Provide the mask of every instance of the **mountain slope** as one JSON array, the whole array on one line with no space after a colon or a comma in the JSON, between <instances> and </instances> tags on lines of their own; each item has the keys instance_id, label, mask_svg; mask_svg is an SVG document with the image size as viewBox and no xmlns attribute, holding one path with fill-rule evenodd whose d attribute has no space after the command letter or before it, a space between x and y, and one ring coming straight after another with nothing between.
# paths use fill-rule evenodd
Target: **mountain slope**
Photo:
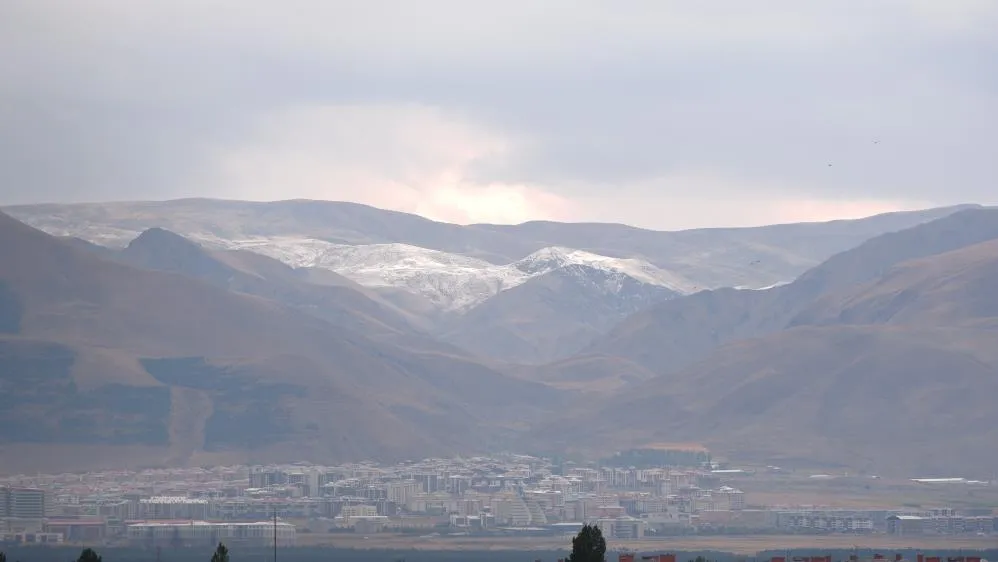
<instances>
[{"instance_id":1,"label":"mountain slope","mask_svg":"<svg viewBox=\"0 0 998 562\"><path fill-rule=\"evenodd\" d=\"M624 317L649 305L678 295L676 290L688 290L688 282L638 259L616 259L564 248L546 248L506 266L496 266L480 260L396 244L371 246L332 246L303 259L320 267L297 270L262 254L240 250L211 250L161 228L147 229L120 252L74 240L101 255L116 255L124 262L148 269L174 272L197 278L219 287L271 299L373 337L413 347L444 350L438 342L413 334L414 326L438 336L444 341L492 360L541 363L575 353ZM424 306L405 294L437 299L437 304L448 308L461 307L463 314L441 315L431 302ZM325 272L335 277L332 288L307 282ZM328 266L367 286L345 286L338 275L321 267ZM388 295L382 291L407 287L412 291ZM456 346L445 350L458 353Z\"/></svg>"},{"instance_id":2,"label":"mountain slope","mask_svg":"<svg viewBox=\"0 0 998 562\"><path fill-rule=\"evenodd\" d=\"M588 265L566 265L546 272L499 294L457 318L441 336L444 340L486 357L532 363L540 363L574 354L628 315L655 303L675 297L677 293L663 286L640 281L633 277L611 270L595 268Z\"/></svg>"},{"instance_id":3,"label":"mountain slope","mask_svg":"<svg viewBox=\"0 0 998 562\"><path fill-rule=\"evenodd\" d=\"M934 256L904 262L887 271L876 281L834 292L824 296L795 316L790 325L861 325L876 324L963 328L994 326L993 322L998 318L998 292L994 283L998 278L998 240L992 240Z\"/></svg>"},{"instance_id":4,"label":"mountain slope","mask_svg":"<svg viewBox=\"0 0 998 562\"><path fill-rule=\"evenodd\" d=\"M557 398L544 387L509 378L461 357L429 352L418 353L382 343L265 299L228 291L179 274L143 270L110 261L0 215L0 324L3 328L0 379L8 406L0 423L6 470L24 470L45 460L62 459L58 469L129 464L195 463L207 460L239 461L298 458L327 461L477 450L510 430L506 423L520 423ZM69 454L82 444L95 447L103 456ZM106 393L115 402L99 401L94 393ZM63 412L59 404L81 404ZM129 415L107 417L120 408Z\"/></svg>"},{"instance_id":5,"label":"mountain slope","mask_svg":"<svg viewBox=\"0 0 998 562\"><path fill-rule=\"evenodd\" d=\"M913 473L984 475L998 459L992 444L998 437L998 417L989 402L998 388L998 359L990 349L995 333L847 326L818 328L805 326L758 339L743 340L724 345L703 361L672 375L657 377L605 401L602 409L546 426L537 439L554 440L584 423L591 443L613 450L659 442L700 442L727 458L786 466L841 468L910 477ZM561 445L570 449L579 445L562 439Z\"/></svg>"},{"instance_id":6,"label":"mountain slope","mask_svg":"<svg viewBox=\"0 0 998 562\"><path fill-rule=\"evenodd\" d=\"M282 241L273 242L236 242L229 246L267 255L300 268L325 269L337 272L365 287L402 289L428 299L444 312L464 312L501 293L545 273L569 266L582 266L618 277L626 276L643 283L668 287L675 292L690 292L692 283L641 260L612 258L566 248L544 248L510 264L496 265L480 259L397 243L349 246L318 241Z\"/></svg>"},{"instance_id":7,"label":"mountain slope","mask_svg":"<svg viewBox=\"0 0 998 562\"><path fill-rule=\"evenodd\" d=\"M611 443L617 448L660 442L701 442L738 459L785 465L843 467L896 474L959 472L986 477L986 467L998 462L998 452L988 444L998 438L998 412L988 402L998 389L998 298L998 239L923 258L902 262L873 281L828 293L798 317L797 326L761 337L742 339L722 345L688 367L621 390L596 413L581 412L546 429L541 438L557 438L558 433L585 421L594 443Z\"/></svg>"},{"instance_id":8,"label":"mountain slope","mask_svg":"<svg viewBox=\"0 0 998 562\"><path fill-rule=\"evenodd\" d=\"M378 333L365 326L366 316L397 330L406 328L392 319L402 318L407 326L468 349L489 360L526 364L544 363L571 355L602 336L616 323L642 306L668 299L670 291L686 295L707 288L742 286L760 289L790 280L832 253L852 247L871 236L955 213L962 207L880 215L860 220L750 228L659 232L612 224L572 224L532 222L514 226L480 225L460 226L434 222L420 217L348 203L305 201L262 203L190 199L179 201L26 206L9 208L16 216L50 233L121 247L148 228L161 227L177 233L212 252L242 250L274 258L293 268L308 283L348 287L340 278L322 279L324 270L347 277L375 306L358 311L343 301L330 307L315 304L314 298L300 299L301 289L284 294L282 302L372 335ZM704 340L689 341L699 333L680 334L680 357L714 345ZM276 289L245 285L219 285L271 298ZM627 279L628 291L587 287L586 283L609 283ZM566 272L585 271L590 279L578 285ZM777 327L786 322L787 310L768 321ZM576 312L580 299L599 304ZM287 286L287 281L266 277L266 283ZM753 333L754 326L734 334Z\"/></svg>"},{"instance_id":9,"label":"mountain slope","mask_svg":"<svg viewBox=\"0 0 998 562\"><path fill-rule=\"evenodd\" d=\"M835 254L854 247L875 236L908 228L947 216L964 209L977 207L971 204L920 211L888 213L855 220L840 220L818 223L802 223L740 228L708 228L669 232L652 231L618 224L533 222L512 226L480 225L476 228L532 240L540 247L557 246L571 247L610 257L633 257L643 259L660 268L692 281L698 289L741 286L759 288L791 280L807 269Z\"/></svg>"},{"instance_id":10,"label":"mountain slope","mask_svg":"<svg viewBox=\"0 0 998 562\"><path fill-rule=\"evenodd\" d=\"M249 252L231 251L210 251L178 235L162 229L154 228L144 232L118 254L123 262L146 269L173 272L204 281L217 287L270 299L314 315L335 324L355 330L366 335L384 338L394 338L413 332L413 324L405 313L385 303L377 302L359 290L345 286L316 285L307 282L303 275L279 261Z\"/></svg>"},{"instance_id":11,"label":"mountain slope","mask_svg":"<svg viewBox=\"0 0 998 562\"><path fill-rule=\"evenodd\" d=\"M351 203L312 201L287 201L268 203L187 199L178 201L22 206L5 208L12 215L51 234L78 237L104 245L122 246L148 228L161 227L210 246L224 248L257 246L257 250L279 252L290 260L310 255L323 245L402 244L484 260L497 265L508 264L546 247L568 247L614 258L641 258L690 282L699 289L732 286L764 287L791 279L835 253L856 246L868 238L946 216L967 206L888 214L857 220L761 227L660 232L613 224L575 224L532 222L514 226L484 225L461 226L431 221L420 217Z\"/></svg>"},{"instance_id":12,"label":"mountain slope","mask_svg":"<svg viewBox=\"0 0 998 562\"><path fill-rule=\"evenodd\" d=\"M635 362L657 373L675 372L705 357L718 346L738 339L761 336L779 331L791 325L797 315L824 295L875 279L894 265L907 259L929 256L998 238L998 209L970 209L902 231L883 235L833 257L789 284L762 291L726 289L706 291L664 302L627 318L580 355L593 357L616 356Z\"/></svg>"}]
</instances>

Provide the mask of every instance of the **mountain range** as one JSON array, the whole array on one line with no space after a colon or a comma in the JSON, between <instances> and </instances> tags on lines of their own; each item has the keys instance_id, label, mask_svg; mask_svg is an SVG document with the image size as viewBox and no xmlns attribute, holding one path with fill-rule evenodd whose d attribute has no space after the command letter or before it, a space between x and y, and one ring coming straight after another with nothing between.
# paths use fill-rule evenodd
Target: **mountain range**
<instances>
[{"instance_id":1,"label":"mountain range","mask_svg":"<svg viewBox=\"0 0 998 562\"><path fill-rule=\"evenodd\" d=\"M0 445L4 471L147 464L394 458L510 447L590 456L659 442L697 442L733 459L884 472L939 471L994 462L995 414L987 401L998 385L998 356L992 350L998 314L998 210L969 205L835 222L669 232L601 224L452 225L349 203L294 201L273 203L187 200L166 202L10 207L0 219L0 386L4 388Z\"/></svg>"},{"instance_id":2,"label":"mountain range","mask_svg":"<svg viewBox=\"0 0 998 562\"><path fill-rule=\"evenodd\" d=\"M789 281L836 253L854 247L871 237L949 215L965 206L880 215L858 220L742 228L658 232L614 224L576 224L532 222L514 226L490 225L459 226L351 203L311 201L261 203L194 199L178 201L8 207L5 212L30 225L57 236L78 238L104 247L123 248L148 229L157 228L176 233L210 250L244 250L271 257L296 269L331 271L349 279L419 319L420 328L435 338L464 347L487 359L536 365L572 356L630 314L647 305L706 289L725 287L764 288ZM578 314L579 302L587 302L585 314Z\"/></svg>"}]
</instances>

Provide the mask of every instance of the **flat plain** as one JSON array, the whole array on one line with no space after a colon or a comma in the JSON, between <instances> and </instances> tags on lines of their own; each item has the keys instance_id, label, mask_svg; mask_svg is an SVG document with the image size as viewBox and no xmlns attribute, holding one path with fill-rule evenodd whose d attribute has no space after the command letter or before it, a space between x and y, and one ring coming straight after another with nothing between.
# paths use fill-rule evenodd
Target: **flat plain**
<instances>
[{"instance_id":1,"label":"flat plain","mask_svg":"<svg viewBox=\"0 0 998 562\"><path fill-rule=\"evenodd\" d=\"M884 535L829 535L813 536L791 535L748 535L744 536L690 536L635 540L608 540L608 550L649 552L656 551L717 551L749 556L765 550L861 549L888 550L897 549L917 549L929 551L948 550L979 550L996 548L995 537L899 537ZM390 533L380 533L366 536L355 534L300 534L297 539L298 546L333 546L340 548L404 550L426 550L489 551L493 550L534 551L570 550L571 537L440 537L426 538Z\"/></svg>"}]
</instances>

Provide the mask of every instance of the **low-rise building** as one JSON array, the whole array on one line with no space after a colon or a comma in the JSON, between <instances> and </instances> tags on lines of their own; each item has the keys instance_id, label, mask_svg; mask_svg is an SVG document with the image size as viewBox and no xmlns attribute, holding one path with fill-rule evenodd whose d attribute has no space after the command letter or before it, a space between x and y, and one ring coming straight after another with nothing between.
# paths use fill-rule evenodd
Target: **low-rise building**
<instances>
[{"instance_id":1,"label":"low-rise building","mask_svg":"<svg viewBox=\"0 0 998 562\"><path fill-rule=\"evenodd\" d=\"M129 543L134 546L212 546L220 542L230 545L265 546L273 545L276 537L277 547L294 547L296 535L295 526L285 522L219 522L197 521L148 521L139 523L131 523L126 526L126 532Z\"/></svg>"},{"instance_id":2,"label":"low-rise building","mask_svg":"<svg viewBox=\"0 0 998 562\"><path fill-rule=\"evenodd\" d=\"M104 519L97 518L93 519L48 519L43 526L44 533L58 534L62 535L67 541L86 542L92 544L103 540L107 534L108 524Z\"/></svg>"},{"instance_id":3,"label":"low-rise building","mask_svg":"<svg viewBox=\"0 0 998 562\"><path fill-rule=\"evenodd\" d=\"M645 520L625 516L611 519L601 519L597 520L597 525L606 537L618 539L639 539L644 537L645 531Z\"/></svg>"},{"instance_id":4,"label":"low-rise building","mask_svg":"<svg viewBox=\"0 0 998 562\"><path fill-rule=\"evenodd\" d=\"M209 500L201 498L193 498L173 496L156 496L139 500L138 517L144 520L206 520L211 518L215 515L212 511L212 505Z\"/></svg>"}]
</instances>

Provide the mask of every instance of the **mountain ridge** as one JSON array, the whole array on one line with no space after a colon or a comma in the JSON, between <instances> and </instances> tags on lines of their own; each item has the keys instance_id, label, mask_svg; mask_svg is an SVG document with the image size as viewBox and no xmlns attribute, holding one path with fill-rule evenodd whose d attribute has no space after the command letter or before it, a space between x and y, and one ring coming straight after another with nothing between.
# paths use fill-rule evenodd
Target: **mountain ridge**
<instances>
[{"instance_id":1,"label":"mountain ridge","mask_svg":"<svg viewBox=\"0 0 998 562\"><path fill-rule=\"evenodd\" d=\"M273 257L296 269L309 283L346 285L345 280L327 279L320 269L348 277L362 293L418 330L440 339L472 348L486 360L536 365L565 358L601 338L640 302L647 305L671 296L653 287L661 285L681 295L721 287L763 288L785 283L839 251L851 248L872 236L952 214L965 206L879 215L864 219L745 228L661 232L615 224L530 222L519 225L454 225L357 204L314 201L254 202L190 199L173 201L8 207L19 218L52 234L123 247L147 228L159 227L183 236L211 250L247 250ZM599 300L602 316L578 323L555 321L556 312L584 294ZM561 283L577 295L553 296L531 308L554 285ZM578 276L577 283L560 274L529 283L558 266ZM638 290L620 291L634 286L620 275L628 275L649 285ZM471 326L471 316L489 321L489 327ZM501 296L499 301L473 314L473 310ZM602 293L585 286L602 283ZM503 295L527 283L528 288Z\"/></svg>"},{"instance_id":2,"label":"mountain ridge","mask_svg":"<svg viewBox=\"0 0 998 562\"><path fill-rule=\"evenodd\" d=\"M786 327L801 310L812 303L822 292L846 288L875 278L889 267L907 258L926 257L980 242L998 238L998 209L981 208L966 210L898 232L884 234L830 258L788 284L762 291L742 290L728 288L706 291L656 304L622 321L583 351L581 355L604 356L620 356L659 373L672 372L690 365L723 343L773 333ZM889 251L888 246L902 246L897 252Z\"/></svg>"},{"instance_id":3,"label":"mountain ridge","mask_svg":"<svg viewBox=\"0 0 998 562\"><path fill-rule=\"evenodd\" d=\"M122 246L149 227L162 227L200 242L262 238L309 238L333 244L359 245L385 243L399 243L482 259L497 265L509 264L545 247L567 247L613 258L638 258L693 282L698 289L725 286L765 286L792 279L808 267L882 232L898 230L956 212L968 205L882 214L863 219L754 227L656 231L616 224L529 222L518 225L457 225L437 222L414 215L352 203L317 201L243 202L238 201L189 199L159 202L105 203L5 207L7 213L57 236L75 236L104 245ZM701 256L705 247L722 249L705 258Z\"/></svg>"}]
</instances>

